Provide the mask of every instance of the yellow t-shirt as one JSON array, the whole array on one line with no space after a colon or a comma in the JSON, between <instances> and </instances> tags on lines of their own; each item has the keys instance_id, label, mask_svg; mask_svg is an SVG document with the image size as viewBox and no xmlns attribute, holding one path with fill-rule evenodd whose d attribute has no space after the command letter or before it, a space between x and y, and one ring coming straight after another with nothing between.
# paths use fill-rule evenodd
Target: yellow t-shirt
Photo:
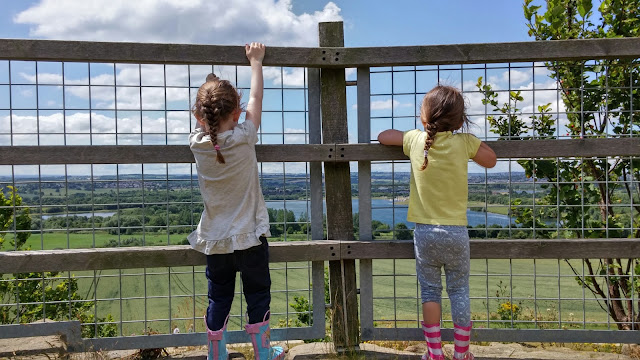
<instances>
[{"instance_id":1,"label":"yellow t-shirt","mask_svg":"<svg viewBox=\"0 0 640 360\"><path fill-rule=\"evenodd\" d=\"M481 143L479 139L472 135L463 133L454 135L451 131L437 133L434 142L428 152L428 166L424 171L419 170L424 160L424 145L427 133L417 129L403 133L403 151L411 160L410 196L407 220L416 223L439 225L467 225L468 177L468 160L475 156Z\"/></svg>"}]
</instances>

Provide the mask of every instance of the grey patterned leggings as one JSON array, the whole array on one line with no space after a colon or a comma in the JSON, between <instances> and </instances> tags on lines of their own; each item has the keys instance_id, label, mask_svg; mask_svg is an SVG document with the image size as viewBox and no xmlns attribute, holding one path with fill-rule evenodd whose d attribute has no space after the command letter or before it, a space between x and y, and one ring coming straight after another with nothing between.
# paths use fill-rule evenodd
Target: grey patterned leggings
<instances>
[{"instance_id":1,"label":"grey patterned leggings","mask_svg":"<svg viewBox=\"0 0 640 360\"><path fill-rule=\"evenodd\" d=\"M447 290L451 304L452 319L455 325L468 326L470 322L470 310L469 287L470 255L468 231L465 226L432 225L422 224L416 224L414 235L414 244L416 259L416 270L421 289L421 296L422 302L434 302L441 303L442 284L441 279L441 269L444 265Z\"/></svg>"}]
</instances>

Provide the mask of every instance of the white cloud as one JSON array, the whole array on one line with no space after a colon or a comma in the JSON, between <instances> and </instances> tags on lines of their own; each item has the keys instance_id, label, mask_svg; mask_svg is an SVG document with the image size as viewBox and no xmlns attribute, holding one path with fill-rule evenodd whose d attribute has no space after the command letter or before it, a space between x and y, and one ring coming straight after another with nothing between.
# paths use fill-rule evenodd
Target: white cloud
<instances>
[{"instance_id":1,"label":"white cloud","mask_svg":"<svg viewBox=\"0 0 640 360\"><path fill-rule=\"evenodd\" d=\"M37 82L41 84L62 84L62 77L60 74L44 73L39 73L37 77ZM30 83L35 84L36 82L36 74L28 74L20 71L19 75L24 79L26 83Z\"/></svg>"},{"instance_id":2,"label":"white cloud","mask_svg":"<svg viewBox=\"0 0 640 360\"><path fill-rule=\"evenodd\" d=\"M300 87L304 86L305 76L305 68L286 68L288 69L277 67L264 67L263 72L265 79L272 80L274 85L279 86L296 86ZM247 77L250 78L250 72L248 72Z\"/></svg>"},{"instance_id":3,"label":"white cloud","mask_svg":"<svg viewBox=\"0 0 640 360\"><path fill-rule=\"evenodd\" d=\"M105 41L122 41L223 44L242 44L252 41L260 41L273 46L317 46L317 22L341 20L340 9L334 2L327 2L323 8L310 14L305 13L297 15L292 12L292 0L236 0L232 1L214 0L93 0L41 0L14 17L14 22L31 26L30 36L42 38Z\"/></svg>"}]
</instances>

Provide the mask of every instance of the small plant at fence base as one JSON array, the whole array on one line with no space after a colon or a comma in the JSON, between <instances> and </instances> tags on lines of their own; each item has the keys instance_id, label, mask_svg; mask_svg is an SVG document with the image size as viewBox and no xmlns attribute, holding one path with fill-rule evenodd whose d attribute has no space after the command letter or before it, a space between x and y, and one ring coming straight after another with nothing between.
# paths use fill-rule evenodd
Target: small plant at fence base
<instances>
[{"instance_id":1,"label":"small plant at fence base","mask_svg":"<svg viewBox=\"0 0 640 360\"><path fill-rule=\"evenodd\" d=\"M290 303L289 306L296 311L297 318L292 321L290 318L288 322L281 320L279 324L280 327L288 327L295 326L293 327L311 326L313 325L312 308L309 300L303 296L294 296L294 302ZM328 268L325 267L324 272L324 303L330 303L330 296L329 279ZM330 340L326 335L324 339L305 340L305 342L313 342ZM330 318L329 309L328 308L325 312L325 323ZM311 288L314 284L310 284Z\"/></svg>"}]
</instances>

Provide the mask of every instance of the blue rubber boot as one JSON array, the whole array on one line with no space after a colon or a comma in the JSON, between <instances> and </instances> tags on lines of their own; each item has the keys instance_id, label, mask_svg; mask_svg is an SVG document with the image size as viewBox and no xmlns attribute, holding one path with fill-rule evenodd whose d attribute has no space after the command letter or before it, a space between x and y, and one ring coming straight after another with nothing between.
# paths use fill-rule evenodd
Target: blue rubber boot
<instances>
[{"instance_id":1,"label":"blue rubber boot","mask_svg":"<svg viewBox=\"0 0 640 360\"><path fill-rule=\"evenodd\" d=\"M226 347L226 329L229 317L227 315L227 318L222 329L215 331L209 329L206 323L206 316L205 319L205 327L207 328L208 350L208 355L207 360L228 360L228 353Z\"/></svg>"},{"instance_id":2,"label":"blue rubber boot","mask_svg":"<svg viewBox=\"0 0 640 360\"><path fill-rule=\"evenodd\" d=\"M264 317L263 322L252 324L246 324L245 327L246 332L250 335L254 350L255 358L257 360L279 360L284 359L285 353L283 348L275 346L273 348L270 344L270 333L269 320L265 320L269 312Z\"/></svg>"}]
</instances>

